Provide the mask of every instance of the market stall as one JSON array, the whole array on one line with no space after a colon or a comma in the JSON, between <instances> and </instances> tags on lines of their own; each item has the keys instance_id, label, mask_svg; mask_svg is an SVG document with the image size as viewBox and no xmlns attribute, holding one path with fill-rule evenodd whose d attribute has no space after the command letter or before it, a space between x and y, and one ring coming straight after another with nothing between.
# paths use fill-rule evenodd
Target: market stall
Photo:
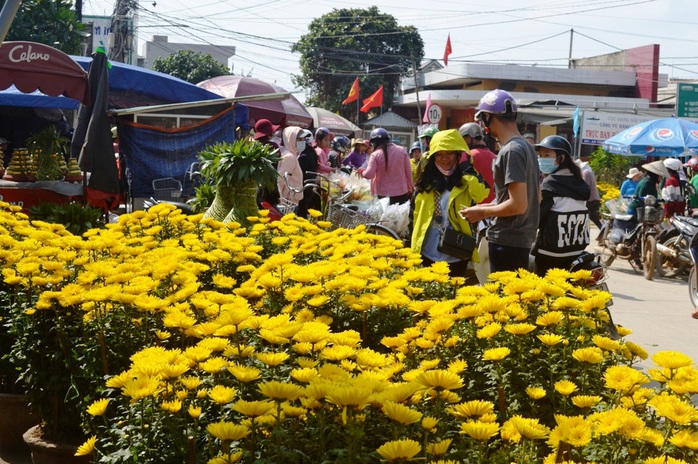
<instances>
[{"instance_id":1,"label":"market stall","mask_svg":"<svg viewBox=\"0 0 698 464\"><path fill-rule=\"evenodd\" d=\"M54 103L69 100L77 103L90 104L87 74L81 66L60 50L42 44L31 42L5 42L0 45L0 90L7 90L25 103L36 102L36 98L42 95ZM36 174L31 169L38 169L35 163L26 167L26 171L12 173L5 164L10 159L5 159L2 166L6 178L0 181L0 198L4 201L20 205L25 209L42 202L65 202L83 197L82 185L58 180L39 182L26 182L28 178L20 175ZM12 148L17 149L25 140L18 140L7 124L3 124L0 130L11 133L0 133L0 137L6 137L13 142ZM9 118L16 118L18 114L9 114Z\"/></svg>"}]
</instances>

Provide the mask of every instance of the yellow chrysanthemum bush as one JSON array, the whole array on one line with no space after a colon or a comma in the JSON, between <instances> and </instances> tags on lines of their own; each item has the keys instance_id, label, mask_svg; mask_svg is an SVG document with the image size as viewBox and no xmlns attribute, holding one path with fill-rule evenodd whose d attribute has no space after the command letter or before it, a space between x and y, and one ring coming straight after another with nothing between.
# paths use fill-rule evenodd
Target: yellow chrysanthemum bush
<instances>
[{"instance_id":1,"label":"yellow chrysanthemum bush","mask_svg":"<svg viewBox=\"0 0 698 464\"><path fill-rule=\"evenodd\" d=\"M605 306L611 295L574 285L589 278L584 272L550 271L544 279L525 271L494 273L483 286L463 286L442 263L424 269L416 256L392 239L369 234L362 228L331 231L291 215L272 223L265 216L250 218L250 228L181 215L169 205L161 206L121 217L119 223L77 238L42 224L29 224L10 213L3 221L13 242L5 239L2 266L4 281L31 303L18 315L16 331L26 330L30 340L16 342L15 352L33 359L31 336L58 335L37 330L44 321L58 328L68 344L46 346L54 351L67 347L82 347L81 371L69 370L80 396L72 404L81 415L88 453L101 462L407 462L571 462L638 463L662 459L695 462L698 415L689 398L698 391L698 374L690 358L669 351L655 355L656 369L644 374L632 366L647 352L624 338L630 331L620 327L620 339L610 337ZM53 253L39 250L53 245Z\"/></svg>"}]
</instances>

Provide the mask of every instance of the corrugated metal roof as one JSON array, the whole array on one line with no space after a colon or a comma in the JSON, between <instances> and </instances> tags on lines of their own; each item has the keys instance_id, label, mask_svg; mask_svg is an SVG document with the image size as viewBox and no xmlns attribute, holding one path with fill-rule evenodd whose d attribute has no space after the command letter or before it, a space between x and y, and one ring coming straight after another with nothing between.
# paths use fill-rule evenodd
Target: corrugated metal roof
<instances>
[{"instance_id":1,"label":"corrugated metal roof","mask_svg":"<svg viewBox=\"0 0 698 464\"><path fill-rule=\"evenodd\" d=\"M379 116L366 121L363 125L365 126L380 127L394 129L408 129L413 130L418 125L401 116L391 111L388 111Z\"/></svg>"}]
</instances>

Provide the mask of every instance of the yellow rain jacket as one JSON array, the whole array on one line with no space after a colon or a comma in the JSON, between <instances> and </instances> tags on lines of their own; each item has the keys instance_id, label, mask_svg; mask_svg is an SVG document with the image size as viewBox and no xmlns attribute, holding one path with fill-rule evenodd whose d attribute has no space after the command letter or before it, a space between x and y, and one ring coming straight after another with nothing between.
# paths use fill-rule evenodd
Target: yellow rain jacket
<instances>
[{"instance_id":1,"label":"yellow rain jacket","mask_svg":"<svg viewBox=\"0 0 698 464\"><path fill-rule=\"evenodd\" d=\"M448 214L449 222L454 229L462 233L474 235L469 222L461 217L458 211L464 207L468 207L480 203L489 195L489 189L475 175L463 174L463 186L452 188L448 201ZM414 203L411 243L411 249L420 255L425 236L435 214L435 206L434 191L417 193ZM431 140L429 153L425 155L428 159L432 154L442 151L448 151L469 152L468 146L456 129L437 132ZM476 247L470 260L474 262L479 262L479 255Z\"/></svg>"}]
</instances>

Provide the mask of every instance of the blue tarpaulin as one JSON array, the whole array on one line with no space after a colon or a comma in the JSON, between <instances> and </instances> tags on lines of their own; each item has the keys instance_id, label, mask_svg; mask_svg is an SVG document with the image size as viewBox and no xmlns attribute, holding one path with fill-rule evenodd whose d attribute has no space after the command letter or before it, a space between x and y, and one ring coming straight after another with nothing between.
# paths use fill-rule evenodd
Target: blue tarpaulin
<instances>
[{"instance_id":1,"label":"blue tarpaulin","mask_svg":"<svg viewBox=\"0 0 698 464\"><path fill-rule=\"evenodd\" d=\"M219 142L233 142L235 138L235 111L233 107L196 125L178 129L166 129L134 123L119 123L118 130L120 141L120 157L125 164L130 176L131 197L148 198L155 194L151 183L155 179L171 177L181 181L186 192L190 186L190 180L185 178L186 171L193 163L198 161L198 154L204 148Z\"/></svg>"}]
</instances>

